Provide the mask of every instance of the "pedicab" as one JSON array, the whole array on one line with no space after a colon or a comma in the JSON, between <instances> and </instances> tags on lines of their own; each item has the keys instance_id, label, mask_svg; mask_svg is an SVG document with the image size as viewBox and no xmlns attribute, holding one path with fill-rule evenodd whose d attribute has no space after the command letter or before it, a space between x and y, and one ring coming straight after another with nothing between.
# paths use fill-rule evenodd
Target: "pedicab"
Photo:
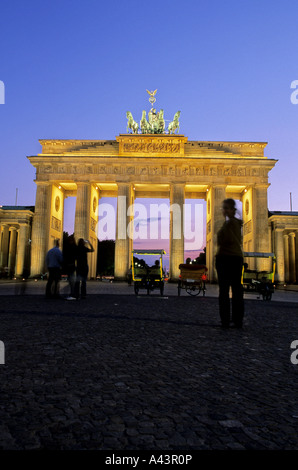
<instances>
[{"instance_id":1,"label":"pedicab","mask_svg":"<svg viewBox=\"0 0 298 470\"><path fill-rule=\"evenodd\" d=\"M163 259L163 255L167 253L163 249L159 250L138 250L134 249L136 250L132 250L132 279L134 283L134 291L137 296L140 289L145 289L148 295L155 289L160 289L160 295L163 295L164 291L164 282ZM148 256L148 255L159 259L155 261L154 265L150 266L146 263L144 259L139 259L139 256Z\"/></svg>"},{"instance_id":2,"label":"pedicab","mask_svg":"<svg viewBox=\"0 0 298 470\"><path fill-rule=\"evenodd\" d=\"M243 254L244 258L272 258L272 265L271 270L267 271L259 271L255 269L248 269L248 263L244 262L243 266L242 275L242 279L243 289L245 293L254 293L258 295L258 296L262 296L263 300L270 301L274 292L274 281L276 265L276 258L274 253L260 252L244 252Z\"/></svg>"},{"instance_id":3,"label":"pedicab","mask_svg":"<svg viewBox=\"0 0 298 470\"><path fill-rule=\"evenodd\" d=\"M185 290L189 295L196 296L202 293L204 297L206 292L206 287L207 273L208 269L205 265L197 264L179 264L180 273L178 283L178 296L182 295L181 294L181 289L185 289Z\"/></svg>"}]
</instances>

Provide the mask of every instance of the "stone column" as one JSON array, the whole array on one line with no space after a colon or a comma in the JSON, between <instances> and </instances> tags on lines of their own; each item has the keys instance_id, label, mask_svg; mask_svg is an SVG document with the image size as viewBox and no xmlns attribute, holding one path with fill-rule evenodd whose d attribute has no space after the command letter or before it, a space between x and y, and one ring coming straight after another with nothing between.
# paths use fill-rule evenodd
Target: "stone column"
<instances>
[{"instance_id":1,"label":"stone column","mask_svg":"<svg viewBox=\"0 0 298 470\"><path fill-rule=\"evenodd\" d=\"M89 240L92 244L91 227L91 184L84 182L82 183L77 183L76 207L75 216L75 222L74 231L76 242L81 238ZM95 264L94 255L96 253L88 253L88 263L89 267L88 278L94 276L96 271L96 267L92 262L92 257ZM97 251L97 247L93 246L95 251Z\"/></svg>"},{"instance_id":2,"label":"stone column","mask_svg":"<svg viewBox=\"0 0 298 470\"><path fill-rule=\"evenodd\" d=\"M179 279L180 272L179 267L180 264L184 263L184 200L185 196L184 191L185 184L173 183L170 190L170 280L175 281Z\"/></svg>"},{"instance_id":3,"label":"stone column","mask_svg":"<svg viewBox=\"0 0 298 470\"><path fill-rule=\"evenodd\" d=\"M284 261L285 267L284 265L285 273L285 282L289 282L289 240L288 240L289 238L287 234L285 234L283 235L284 241Z\"/></svg>"},{"instance_id":4,"label":"stone column","mask_svg":"<svg viewBox=\"0 0 298 470\"><path fill-rule=\"evenodd\" d=\"M7 267L8 265L8 255L9 235L9 226L5 224L3 224L2 227L2 241L1 245L0 262L0 267L3 268Z\"/></svg>"},{"instance_id":5,"label":"stone column","mask_svg":"<svg viewBox=\"0 0 298 470\"><path fill-rule=\"evenodd\" d=\"M129 193L127 206L128 214L128 231L129 248L128 263L128 267L129 269L132 263L131 259L131 255L133 248L133 244L134 238L133 240L134 234L134 213L133 208L135 197L135 192L133 188L133 184L131 184L129 189Z\"/></svg>"},{"instance_id":6,"label":"stone column","mask_svg":"<svg viewBox=\"0 0 298 470\"><path fill-rule=\"evenodd\" d=\"M217 274L215 266L215 258L217 250L217 234L224 222L224 218L222 212L222 203L226 196L226 185L213 185L210 189L208 193L207 202L207 207L209 204L209 221L207 218L207 253L206 253L208 272L208 277L211 282L217 281Z\"/></svg>"},{"instance_id":7,"label":"stone column","mask_svg":"<svg viewBox=\"0 0 298 470\"><path fill-rule=\"evenodd\" d=\"M116 229L115 252L114 274L115 280L125 280L131 263L131 258L130 247L132 247L132 242L129 235L133 235L127 233L128 226L131 221L131 215L126 214L132 200L132 185L129 183L118 183L117 210Z\"/></svg>"},{"instance_id":8,"label":"stone column","mask_svg":"<svg viewBox=\"0 0 298 470\"><path fill-rule=\"evenodd\" d=\"M96 278L97 270L98 248L98 212L100 195L98 190L91 184L90 203L91 201L90 208L90 240L94 248L94 252L89 253L89 257L88 261L89 265L89 276L94 279Z\"/></svg>"},{"instance_id":9,"label":"stone column","mask_svg":"<svg viewBox=\"0 0 298 470\"><path fill-rule=\"evenodd\" d=\"M275 245L276 267L276 278L280 283L284 283L285 281L285 265L284 248L283 235L284 229L282 228L275 228Z\"/></svg>"},{"instance_id":10,"label":"stone column","mask_svg":"<svg viewBox=\"0 0 298 470\"><path fill-rule=\"evenodd\" d=\"M296 263L295 267L296 275L296 284L298 281L298 231L296 231L295 234L295 259Z\"/></svg>"},{"instance_id":11,"label":"stone column","mask_svg":"<svg viewBox=\"0 0 298 470\"><path fill-rule=\"evenodd\" d=\"M16 250L17 236L17 230L15 227L11 227L10 230L10 234L9 251L8 262L9 274L14 275L15 273Z\"/></svg>"},{"instance_id":12,"label":"stone column","mask_svg":"<svg viewBox=\"0 0 298 470\"><path fill-rule=\"evenodd\" d=\"M19 277L23 275L23 273L26 261L26 255L29 250L29 225L25 224L21 224L19 229L17 246L16 263L15 275Z\"/></svg>"},{"instance_id":13,"label":"stone column","mask_svg":"<svg viewBox=\"0 0 298 470\"><path fill-rule=\"evenodd\" d=\"M254 247L253 251L258 252L269 252L269 235L268 212L267 194L268 184L264 184L262 185L256 185L253 189L253 211L252 215L253 225L253 239ZM266 270L270 270L270 259L266 258L256 258L256 267L258 271Z\"/></svg>"},{"instance_id":14,"label":"stone column","mask_svg":"<svg viewBox=\"0 0 298 470\"><path fill-rule=\"evenodd\" d=\"M31 276L37 276L45 272L46 269L45 264L45 257L48 249L50 225L50 207L51 185L48 183L37 183L35 210L33 219L32 234L31 257Z\"/></svg>"},{"instance_id":15,"label":"stone column","mask_svg":"<svg viewBox=\"0 0 298 470\"><path fill-rule=\"evenodd\" d=\"M289 279L290 283L295 283L296 281L296 269L295 250L295 234L296 233L293 232L289 233Z\"/></svg>"},{"instance_id":16,"label":"stone column","mask_svg":"<svg viewBox=\"0 0 298 470\"><path fill-rule=\"evenodd\" d=\"M89 238L90 222L90 209L91 185L88 183L77 183L76 209L75 214L75 237L77 241L81 238L87 239Z\"/></svg>"}]
</instances>

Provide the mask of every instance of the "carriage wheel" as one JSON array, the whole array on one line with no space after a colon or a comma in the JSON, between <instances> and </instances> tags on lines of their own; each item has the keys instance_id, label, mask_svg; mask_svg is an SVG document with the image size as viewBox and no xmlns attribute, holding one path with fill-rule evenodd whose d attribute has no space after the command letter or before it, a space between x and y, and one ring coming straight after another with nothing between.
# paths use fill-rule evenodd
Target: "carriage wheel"
<instances>
[{"instance_id":1,"label":"carriage wheel","mask_svg":"<svg viewBox=\"0 0 298 470\"><path fill-rule=\"evenodd\" d=\"M165 283L161 282L160 287L160 295L163 296L164 292L164 284Z\"/></svg>"},{"instance_id":2,"label":"carriage wheel","mask_svg":"<svg viewBox=\"0 0 298 470\"><path fill-rule=\"evenodd\" d=\"M201 291L201 286L187 286L186 288L186 292L190 295L195 296L199 295Z\"/></svg>"},{"instance_id":3,"label":"carriage wheel","mask_svg":"<svg viewBox=\"0 0 298 470\"><path fill-rule=\"evenodd\" d=\"M178 296L182 295L181 294L181 281L178 281Z\"/></svg>"}]
</instances>

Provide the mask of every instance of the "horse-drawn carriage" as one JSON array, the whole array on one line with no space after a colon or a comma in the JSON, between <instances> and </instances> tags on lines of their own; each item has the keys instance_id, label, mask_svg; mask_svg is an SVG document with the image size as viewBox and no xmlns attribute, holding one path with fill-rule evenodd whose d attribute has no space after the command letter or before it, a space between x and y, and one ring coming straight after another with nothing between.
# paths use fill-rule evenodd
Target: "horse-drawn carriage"
<instances>
[{"instance_id":1,"label":"horse-drawn carriage","mask_svg":"<svg viewBox=\"0 0 298 470\"><path fill-rule=\"evenodd\" d=\"M163 255L167 253L163 250L132 250L132 279L134 283L134 290L136 295L138 295L140 289L146 289L148 294L155 289L160 289L160 295L163 295L164 291L164 282L163 259ZM149 266L143 257L148 257L146 256L151 256L156 258L153 265ZM140 260L140 254L142 257Z\"/></svg>"},{"instance_id":2,"label":"horse-drawn carriage","mask_svg":"<svg viewBox=\"0 0 298 470\"><path fill-rule=\"evenodd\" d=\"M242 279L243 289L245 293L254 293L258 295L258 296L262 296L263 300L270 301L274 292L274 280L276 264L276 258L274 253L270 253L244 252L243 254L244 258L272 258L272 265L271 270L267 271L259 271L255 269L248 269L248 264L246 261L243 266Z\"/></svg>"},{"instance_id":3,"label":"horse-drawn carriage","mask_svg":"<svg viewBox=\"0 0 298 470\"><path fill-rule=\"evenodd\" d=\"M202 292L204 297L206 292L207 268L205 265L197 264L179 264L180 274L178 284L178 296L182 295L181 294L181 289L185 289L185 290L189 295L196 296Z\"/></svg>"}]
</instances>

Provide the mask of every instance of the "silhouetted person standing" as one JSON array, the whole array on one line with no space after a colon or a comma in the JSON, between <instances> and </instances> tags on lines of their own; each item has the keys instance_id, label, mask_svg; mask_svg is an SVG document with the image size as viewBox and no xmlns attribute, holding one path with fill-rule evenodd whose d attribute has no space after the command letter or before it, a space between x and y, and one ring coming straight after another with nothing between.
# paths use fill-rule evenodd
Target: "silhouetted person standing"
<instances>
[{"instance_id":1,"label":"silhouetted person standing","mask_svg":"<svg viewBox=\"0 0 298 470\"><path fill-rule=\"evenodd\" d=\"M63 260L63 256L61 251L59 248L59 240L55 240L55 247L49 250L46 256L46 264L48 269L49 275L46 287L46 297L49 298L53 297L53 296L57 298L59 295L58 289L61 276L61 271ZM52 295L52 285L54 282L54 292Z\"/></svg>"},{"instance_id":2,"label":"silhouetted person standing","mask_svg":"<svg viewBox=\"0 0 298 470\"><path fill-rule=\"evenodd\" d=\"M216 257L216 267L218 275L219 291L219 304L221 323L224 328L228 328L230 324L230 306L229 291L231 285L232 291L232 320L236 328L242 328L244 312L243 289L241 282L243 261L243 255L241 245L241 234L242 220L235 218L236 206L234 199L225 199L222 206L223 214L226 219L222 227L218 232L217 237L218 249Z\"/></svg>"},{"instance_id":3,"label":"silhouetted person standing","mask_svg":"<svg viewBox=\"0 0 298 470\"><path fill-rule=\"evenodd\" d=\"M130 267L127 272L127 277L128 285L131 286L132 282L132 265L130 265Z\"/></svg>"},{"instance_id":4,"label":"silhouetted person standing","mask_svg":"<svg viewBox=\"0 0 298 470\"><path fill-rule=\"evenodd\" d=\"M77 246L75 240L74 235L70 235L67 240L67 242L64 251L64 262L66 273L68 277L68 280L70 288L70 295L65 299L70 300L75 300L75 294L76 272L76 266L77 250Z\"/></svg>"},{"instance_id":5,"label":"silhouetted person standing","mask_svg":"<svg viewBox=\"0 0 298 470\"><path fill-rule=\"evenodd\" d=\"M90 242L82 238L78 240L77 253L77 274L75 286L75 297L78 299L80 295L80 284L81 286L81 297L82 299L86 298L86 286L89 267L88 268L87 255L88 252L94 252L94 249ZM89 247L86 246L88 243Z\"/></svg>"}]
</instances>

